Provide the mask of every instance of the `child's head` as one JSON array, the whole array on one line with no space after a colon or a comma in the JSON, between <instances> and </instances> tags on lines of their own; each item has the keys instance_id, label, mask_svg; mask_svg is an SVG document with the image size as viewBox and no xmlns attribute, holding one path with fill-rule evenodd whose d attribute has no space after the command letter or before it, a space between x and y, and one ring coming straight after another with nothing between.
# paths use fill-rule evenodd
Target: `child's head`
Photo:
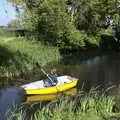
<instances>
[{"instance_id":1,"label":"child's head","mask_svg":"<svg viewBox=\"0 0 120 120\"><path fill-rule=\"evenodd\" d=\"M56 74L57 73L57 69L55 68L54 67L51 71L51 74Z\"/></svg>"}]
</instances>

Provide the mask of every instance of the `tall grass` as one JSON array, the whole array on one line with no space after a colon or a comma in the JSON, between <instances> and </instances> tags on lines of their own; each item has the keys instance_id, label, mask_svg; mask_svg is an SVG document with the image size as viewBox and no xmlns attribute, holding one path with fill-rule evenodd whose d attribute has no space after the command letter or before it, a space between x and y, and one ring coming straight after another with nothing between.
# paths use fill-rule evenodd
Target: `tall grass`
<instances>
[{"instance_id":1,"label":"tall grass","mask_svg":"<svg viewBox=\"0 0 120 120\"><path fill-rule=\"evenodd\" d=\"M100 95L98 92L94 92L94 93L91 92L87 94L85 93L83 93L79 94L76 98L67 100L58 100L51 102L47 105L41 108L34 113L32 114L34 115L29 114L29 111L26 115L26 112L23 110L22 112L21 110L16 113L12 114L12 117L10 118L14 118L17 120L27 120L27 117L25 116L32 116L28 118L31 120L106 120L112 116L116 115L114 112L113 114L113 107L115 103L114 101L114 97L107 96L104 94ZM119 115L117 114L116 118ZM8 120L10 120L9 118Z\"/></svg>"},{"instance_id":2,"label":"tall grass","mask_svg":"<svg viewBox=\"0 0 120 120\"><path fill-rule=\"evenodd\" d=\"M54 47L46 46L43 45L39 42L34 40L32 41L28 41L23 38L15 38L14 36L14 38L7 40L8 39L2 40L0 40L0 79L4 79L2 78L9 79L13 79L15 77L21 78L27 74L34 72L35 68L37 67L36 64L37 63L42 66L44 66L48 64L46 63L57 61L60 59L60 55L58 49Z\"/></svg>"},{"instance_id":3,"label":"tall grass","mask_svg":"<svg viewBox=\"0 0 120 120\"><path fill-rule=\"evenodd\" d=\"M10 28L1 28L0 26L0 38L3 37L11 37L15 36L15 33L11 31L10 33Z\"/></svg>"}]
</instances>

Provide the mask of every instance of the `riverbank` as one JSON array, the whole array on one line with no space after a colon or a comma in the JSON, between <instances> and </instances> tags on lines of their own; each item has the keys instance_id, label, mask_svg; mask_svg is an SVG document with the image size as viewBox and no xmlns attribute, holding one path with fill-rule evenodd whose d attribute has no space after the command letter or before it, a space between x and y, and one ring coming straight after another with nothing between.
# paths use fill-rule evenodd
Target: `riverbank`
<instances>
[{"instance_id":1,"label":"riverbank","mask_svg":"<svg viewBox=\"0 0 120 120\"><path fill-rule=\"evenodd\" d=\"M47 104L41 103L32 103L31 105L29 102L26 108L24 104L24 106L20 108L15 110L11 116L11 119L8 120L12 120L14 117L14 119L19 120L20 117L23 120L62 120L66 119L69 120L108 120L113 120L114 117L114 120L119 120L120 118L119 110L117 109L119 111L116 111L115 105L116 105L114 96L107 96L106 94L102 93L102 94L94 89L91 89L89 93L86 93L82 91L77 94L77 96L72 97L68 97L68 99L61 99L46 103Z\"/></svg>"},{"instance_id":2,"label":"riverbank","mask_svg":"<svg viewBox=\"0 0 120 120\"><path fill-rule=\"evenodd\" d=\"M59 61L59 60L61 56L60 56L58 48L54 47L46 46L43 45L39 42L34 40L32 41L25 40L25 38L17 38L13 37L9 38L2 37L0 40L0 82L4 83L8 82L10 83L15 80L26 79L24 78L34 75L35 77L35 71L38 67L36 64L36 63L43 67L44 66L48 64L48 63L55 62Z\"/></svg>"},{"instance_id":3,"label":"riverbank","mask_svg":"<svg viewBox=\"0 0 120 120\"><path fill-rule=\"evenodd\" d=\"M8 40L4 38L0 43L1 54L0 55L1 56L0 69L1 83L8 82L10 86L12 82L15 86L16 83L15 81L20 81L20 84L24 82L30 82L30 79L34 78L33 80L37 78L41 78L41 74L40 69L36 64L37 63L42 66L46 68L46 66L48 66L52 67L52 64L58 68L62 73L72 75L80 79L80 85L78 82L78 85L79 91L81 87L79 87L83 81L85 88L89 89L90 90L94 85L101 84L107 85L110 81L111 83L111 77L108 76L111 75L113 79L112 84L118 84L119 82L119 60L120 58L114 54L113 55L115 56L103 56L92 54L92 55L88 53L87 55L83 53L83 54L78 53L78 56L75 55L75 57L67 56L66 61L65 61L61 59L61 64L54 64L59 61L61 57L59 53L59 50L55 47L45 46L40 43L41 42L35 41L29 41L21 38L17 39L13 37L13 38ZM84 94L84 99L80 99L80 101L76 101L77 99L65 101L57 101L57 103L56 104L53 100L50 104L53 106L46 106L42 108L42 111L36 104L36 109L37 109L31 118L28 119L35 120L45 119L55 120L59 119L60 120L66 119L71 120L72 117L75 120L79 119L82 120L88 120L92 119L97 120L111 120L115 115L115 120L119 119L116 114L120 114L114 112L114 102L113 97L101 95L101 96L94 92L92 98L88 92L88 94ZM17 111L18 113L14 113L16 120L20 119L25 114L27 114L26 111ZM33 111L33 108L29 106L28 105L29 110ZM117 72L116 70L113 66L117 66ZM80 91L80 96L83 95ZM34 106L35 103L34 102L32 106ZM54 105L51 103L55 103ZM115 77L118 76L118 78ZM100 80L105 80L103 81Z\"/></svg>"}]
</instances>

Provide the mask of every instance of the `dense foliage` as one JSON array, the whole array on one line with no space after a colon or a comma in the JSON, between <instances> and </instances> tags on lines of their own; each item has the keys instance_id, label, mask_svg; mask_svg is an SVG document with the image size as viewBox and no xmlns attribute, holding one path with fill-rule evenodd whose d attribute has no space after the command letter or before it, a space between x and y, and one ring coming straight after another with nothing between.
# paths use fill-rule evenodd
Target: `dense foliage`
<instances>
[{"instance_id":1,"label":"dense foliage","mask_svg":"<svg viewBox=\"0 0 120 120\"><path fill-rule=\"evenodd\" d=\"M14 4L18 9L20 5L21 6L23 11L21 16L20 19L22 19L22 25L26 28L30 30L29 36L30 36L32 32L32 36L36 37L43 43L61 47L62 48L67 48L71 49L75 48L76 49L80 48L95 47L99 46L99 42L102 31L106 31L106 29L109 29L114 27L112 26L118 24L120 17L119 13L120 11L120 4L118 0L66 0L35 0L37 1L31 0L22 1L20 0L8 0L8 2L10 2ZM118 41L119 41L118 33L116 32L115 36ZM114 30L118 30L118 28L114 29L111 30L114 32ZM109 44L109 41L106 42ZM114 35L113 33L110 35Z\"/></svg>"},{"instance_id":2,"label":"dense foliage","mask_svg":"<svg viewBox=\"0 0 120 120\"><path fill-rule=\"evenodd\" d=\"M80 46L84 46L83 41L82 41L85 37L82 38L83 34L79 32L81 31L76 30L75 26L73 24L70 20L70 17L66 11L67 6L64 0L48 0L50 1L46 1L42 2L36 9L36 6L28 6L29 9L26 9L25 19L24 21L26 21L25 23L26 27L32 31L36 37L41 38L42 41L40 42L47 44L56 45L62 48L66 47L68 48ZM26 19L27 18L29 19ZM74 42L75 41L77 42Z\"/></svg>"}]
</instances>

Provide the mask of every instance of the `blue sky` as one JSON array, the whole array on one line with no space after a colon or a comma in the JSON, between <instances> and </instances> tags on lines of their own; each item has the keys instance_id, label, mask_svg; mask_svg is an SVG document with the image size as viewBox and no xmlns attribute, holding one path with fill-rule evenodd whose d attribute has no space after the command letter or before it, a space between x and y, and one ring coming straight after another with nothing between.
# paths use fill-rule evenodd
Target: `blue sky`
<instances>
[{"instance_id":1,"label":"blue sky","mask_svg":"<svg viewBox=\"0 0 120 120\"><path fill-rule=\"evenodd\" d=\"M6 25L12 20L15 19L16 15L15 8L11 6L13 5L9 3L7 3L7 0L0 0L0 26L3 25L5 26Z\"/></svg>"}]
</instances>

